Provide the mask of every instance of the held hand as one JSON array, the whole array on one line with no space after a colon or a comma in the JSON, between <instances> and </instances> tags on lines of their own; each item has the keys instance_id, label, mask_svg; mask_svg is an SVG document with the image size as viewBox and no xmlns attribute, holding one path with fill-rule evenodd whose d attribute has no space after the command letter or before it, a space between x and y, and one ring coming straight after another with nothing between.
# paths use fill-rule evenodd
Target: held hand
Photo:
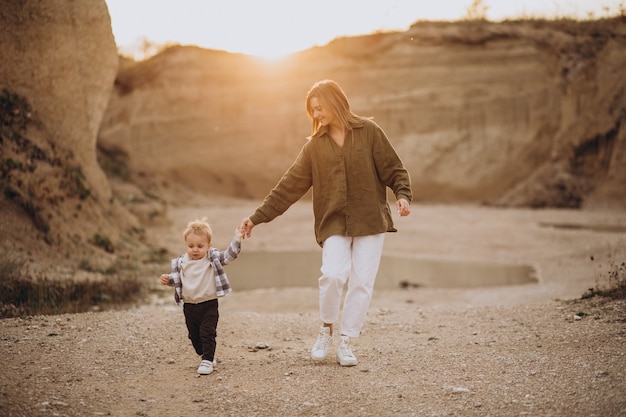
<instances>
[{"instance_id":1,"label":"held hand","mask_svg":"<svg viewBox=\"0 0 626 417\"><path fill-rule=\"evenodd\" d=\"M244 239L245 239L245 231L241 225L235 229L235 237L240 241Z\"/></svg>"},{"instance_id":2,"label":"held hand","mask_svg":"<svg viewBox=\"0 0 626 417\"><path fill-rule=\"evenodd\" d=\"M399 216L407 216L409 215L411 211L410 204L406 199L402 198L396 201L396 205L398 212Z\"/></svg>"},{"instance_id":3,"label":"held hand","mask_svg":"<svg viewBox=\"0 0 626 417\"><path fill-rule=\"evenodd\" d=\"M169 283L169 275L167 274L162 274L160 278L160 281L161 285L168 285Z\"/></svg>"},{"instance_id":4,"label":"held hand","mask_svg":"<svg viewBox=\"0 0 626 417\"><path fill-rule=\"evenodd\" d=\"M243 233L245 238L249 238L251 235L252 228L255 226L250 219L251 218L246 218L242 220L242 222L239 227Z\"/></svg>"}]
</instances>

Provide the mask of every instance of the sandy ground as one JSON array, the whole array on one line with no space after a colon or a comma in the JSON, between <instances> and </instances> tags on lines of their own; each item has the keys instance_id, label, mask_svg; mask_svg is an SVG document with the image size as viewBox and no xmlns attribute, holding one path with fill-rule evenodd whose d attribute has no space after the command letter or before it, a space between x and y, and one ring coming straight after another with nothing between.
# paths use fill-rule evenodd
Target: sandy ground
<instances>
[{"instance_id":1,"label":"sandy ground","mask_svg":"<svg viewBox=\"0 0 626 417\"><path fill-rule=\"evenodd\" d=\"M229 273L235 291L221 300L216 369L213 375L198 377L196 371L199 361L186 337L182 311L173 304L171 290L157 286L158 275L145 275L154 286L152 301L127 310L0 320L0 354L4 361L0 377L0 414L4 416L192 416L196 415L261 416L626 416L626 302L597 298L580 300L583 291L602 282L616 262L625 261L626 213L613 211L507 210L477 207L414 205L412 216L396 220L400 233L387 235L384 255L415 261L415 270L403 271L417 287L402 288L391 285L377 287L362 335L353 344L360 365L350 368L339 367L331 353L326 362L314 363L307 357L318 328L316 280L319 266L289 264L287 251L320 252L313 239L310 204L301 202L270 224L257 226L243 245L241 264L248 253L270 252L306 278L310 278L310 286L279 286L264 271L275 266L258 261L255 277L244 276L232 265ZM179 235L186 221L207 215L214 226L216 247L225 247L239 221L251 212L256 203L212 198L184 207L169 207L170 225L148 229L151 238L175 255L183 250ZM504 266L531 266L536 283L510 283L496 275L468 286L444 268L439 279L422 280L424 261L448 264L459 261ZM246 288L258 279L257 289L237 289ZM382 269L379 278L390 274Z\"/></svg>"}]
</instances>

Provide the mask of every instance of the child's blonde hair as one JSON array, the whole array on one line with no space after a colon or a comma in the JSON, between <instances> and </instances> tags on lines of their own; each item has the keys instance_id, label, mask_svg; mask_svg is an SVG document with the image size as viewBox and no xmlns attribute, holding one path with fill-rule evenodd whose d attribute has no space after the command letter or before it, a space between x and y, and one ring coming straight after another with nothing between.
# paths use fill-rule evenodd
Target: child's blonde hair
<instances>
[{"instance_id":1,"label":"child's blonde hair","mask_svg":"<svg viewBox=\"0 0 626 417\"><path fill-rule=\"evenodd\" d=\"M210 245L212 238L212 230L207 218L204 217L198 220L197 219L188 223L183 233L183 236L185 240L188 235L192 233L199 235L205 235Z\"/></svg>"}]
</instances>

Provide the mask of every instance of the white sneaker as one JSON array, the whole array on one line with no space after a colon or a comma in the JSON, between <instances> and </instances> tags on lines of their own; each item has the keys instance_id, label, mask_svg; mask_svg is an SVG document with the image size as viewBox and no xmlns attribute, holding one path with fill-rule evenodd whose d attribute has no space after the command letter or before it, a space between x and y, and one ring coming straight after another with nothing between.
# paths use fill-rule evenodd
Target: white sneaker
<instances>
[{"instance_id":1,"label":"white sneaker","mask_svg":"<svg viewBox=\"0 0 626 417\"><path fill-rule=\"evenodd\" d=\"M212 373L213 371L213 367L214 363L208 360L202 360L197 370L198 374L203 375L208 375Z\"/></svg>"},{"instance_id":2,"label":"white sneaker","mask_svg":"<svg viewBox=\"0 0 626 417\"><path fill-rule=\"evenodd\" d=\"M358 362L352 351L350 344L349 336L342 336L337 350L337 360L341 366L355 366Z\"/></svg>"},{"instance_id":3,"label":"white sneaker","mask_svg":"<svg viewBox=\"0 0 626 417\"><path fill-rule=\"evenodd\" d=\"M311 351L311 359L318 361L322 361L327 357L331 341L332 341L332 336L330 333L330 327L321 326L317 339Z\"/></svg>"}]
</instances>

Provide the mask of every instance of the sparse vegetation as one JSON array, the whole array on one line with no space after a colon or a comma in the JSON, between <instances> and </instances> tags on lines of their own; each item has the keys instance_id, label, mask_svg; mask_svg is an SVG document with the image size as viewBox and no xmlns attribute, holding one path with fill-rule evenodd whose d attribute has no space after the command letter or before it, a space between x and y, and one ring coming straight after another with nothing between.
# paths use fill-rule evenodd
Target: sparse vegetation
<instances>
[{"instance_id":1,"label":"sparse vegetation","mask_svg":"<svg viewBox=\"0 0 626 417\"><path fill-rule=\"evenodd\" d=\"M96 234L88 241L92 244L103 249L107 252L110 253L114 253L115 249L113 244L108 237L100 235L101 234Z\"/></svg>"},{"instance_id":2,"label":"sparse vegetation","mask_svg":"<svg viewBox=\"0 0 626 417\"><path fill-rule=\"evenodd\" d=\"M152 249L148 253L143 263L147 264L151 263L160 265L169 263L170 257L168 255L167 250L163 249L158 250Z\"/></svg>"},{"instance_id":3,"label":"sparse vegetation","mask_svg":"<svg viewBox=\"0 0 626 417\"><path fill-rule=\"evenodd\" d=\"M118 275L110 274L104 278L96 280L81 280L69 279L63 280L49 279L45 277L33 277L29 272L24 260L15 255L5 254L0 256L0 318L45 314L79 313L96 309L104 309L134 301L142 294L143 286L137 277L133 274Z\"/></svg>"},{"instance_id":4,"label":"sparse vegetation","mask_svg":"<svg viewBox=\"0 0 626 417\"><path fill-rule=\"evenodd\" d=\"M0 95L0 144L5 138L16 141L19 141L23 132L25 132L27 127L31 121L32 113L31 107L25 99L14 92L4 87Z\"/></svg>"},{"instance_id":5,"label":"sparse vegetation","mask_svg":"<svg viewBox=\"0 0 626 417\"><path fill-rule=\"evenodd\" d=\"M0 94L0 188L5 199L16 204L31 218L35 227L47 235L51 230L52 207L57 206L68 198L76 198L84 200L92 195L80 165L74 161L70 151L67 158L60 158L53 143L38 144L27 135L30 128L42 128L27 99L5 87ZM47 241L53 240L47 236L43 239Z\"/></svg>"},{"instance_id":6,"label":"sparse vegetation","mask_svg":"<svg viewBox=\"0 0 626 417\"><path fill-rule=\"evenodd\" d=\"M79 269L89 272L97 273L105 275L111 275L116 273L118 269L114 266L111 266L104 268L93 266L89 260L83 257L79 263Z\"/></svg>"},{"instance_id":7,"label":"sparse vegetation","mask_svg":"<svg viewBox=\"0 0 626 417\"><path fill-rule=\"evenodd\" d=\"M626 243L621 240L616 248L609 248L605 265L601 261L597 262L596 258L592 255L590 259L596 266L596 284L593 288L589 288L582 296L583 299L590 298L597 296L605 297L615 299L626 299L626 260L622 257L626 251Z\"/></svg>"},{"instance_id":8,"label":"sparse vegetation","mask_svg":"<svg viewBox=\"0 0 626 417\"><path fill-rule=\"evenodd\" d=\"M130 170L128 164L128 156L124 151L117 149L106 149L101 146L97 146L97 159L100 166L107 176L110 177L117 178L124 181L130 181Z\"/></svg>"},{"instance_id":9,"label":"sparse vegetation","mask_svg":"<svg viewBox=\"0 0 626 417\"><path fill-rule=\"evenodd\" d=\"M463 20L474 20L472 21L481 20L487 20L487 13L488 7L483 0L473 0L471 5L466 9L466 13Z\"/></svg>"},{"instance_id":10,"label":"sparse vegetation","mask_svg":"<svg viewBox=\"0 0 626 417\"><path fill-rule=\"evenodd\" d=\"M123 57L136 61L141 61L146 60L156 55L173 46L180 45L176 42L171 42L159 43L151 40L146 37L142 37L132 45L130 45L123 47L118 47L118 54Z\"/></svg>"},{"instance_id":11,"label":"sparse vegetation","mask_svg":"<svg viewBox=\"0 0 626 417\"><path fill-rule=\"evenodd\" d=\"M69 190L72 195L77 195L82 201L91 195L90 189L86 186L85 179L84 175L80 167L65 167L65 178L61 181L61 186L66 189Z\"/></svg>"}]
</instances>

